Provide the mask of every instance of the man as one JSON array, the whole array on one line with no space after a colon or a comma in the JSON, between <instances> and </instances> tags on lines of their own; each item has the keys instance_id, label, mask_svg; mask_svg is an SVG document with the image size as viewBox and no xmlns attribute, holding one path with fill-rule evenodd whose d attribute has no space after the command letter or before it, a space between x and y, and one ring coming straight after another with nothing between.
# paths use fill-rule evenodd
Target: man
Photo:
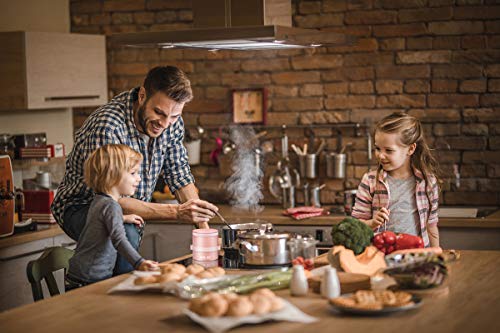
<instances>
[{"instance_id":1,"label":"man","mask_svg":"<svg viewBox=\"0 0 500 333\"><path fill-rule=\"evenodd\" d=\"M77 132L75 138L75 144L66 162L66 171L51 207L52 212L57 222L71 239L78 240L86 221L88 209L95 194L83 181L83 165L88 156L99 147L111 143L127 145L144 155L140 172L141 180L134 197L122 197L119 201L124 213L125 230L128 240L138 250L143 231L143 219L174 219L197 224L202 228L208 228L208 221L213 217L217 207L199 198L187 160L186 151L182 143L184 135L184 125L181 115L185 103L193 98L190 82L184 73L176 67L154 67L149 71L142 86L120 94L108 103L94 111ZM161 171L170 189L181 203L180 205L150 203L151 197ZM130 271L134 268L119 255L115 269L115 275Z\"/></svg>"}]
</instances>

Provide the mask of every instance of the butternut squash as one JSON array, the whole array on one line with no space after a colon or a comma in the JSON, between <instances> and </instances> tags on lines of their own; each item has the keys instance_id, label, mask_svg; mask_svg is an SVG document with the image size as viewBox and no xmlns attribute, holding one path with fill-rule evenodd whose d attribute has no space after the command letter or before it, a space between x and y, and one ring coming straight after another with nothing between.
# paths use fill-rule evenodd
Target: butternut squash
<instances>
[{"instance_id":1,"label":"butternut squash","mask_svg":"<svg viewBox=\"0 0 500 333\"><path fill-rule=\"evenodd\" d=\"M375 275L379 270L387 267L386 263L384 259L384 254L375 247L371 246L366 247L363 253L355 256L353 251L340 245L339 246L335 246L329 251L328 258L330 264L338 270L350 273L354 273L363 274L371 276Z\"/></svg>"}]
</instances>

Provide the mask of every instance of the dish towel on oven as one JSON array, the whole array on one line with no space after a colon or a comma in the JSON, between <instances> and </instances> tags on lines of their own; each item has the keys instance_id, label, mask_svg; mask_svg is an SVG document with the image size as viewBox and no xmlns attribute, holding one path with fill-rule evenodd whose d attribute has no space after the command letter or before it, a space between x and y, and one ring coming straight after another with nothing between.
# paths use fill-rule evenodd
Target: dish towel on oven
<instances>
[{"instance_id":1,"label":"dish towel on oven","mask_svg":"<svg viewBox=\"0 0 500 333\"><path fill-rule=\"evenodd\" d=\"M311 206L303 206L301 207L289 208L284 211L283 210L283 215L292 217L292 218L296 220L300 220L318 216L327 215L329 215L329 211L327 211L322 208Z\"/></svg>"}]
</instances>

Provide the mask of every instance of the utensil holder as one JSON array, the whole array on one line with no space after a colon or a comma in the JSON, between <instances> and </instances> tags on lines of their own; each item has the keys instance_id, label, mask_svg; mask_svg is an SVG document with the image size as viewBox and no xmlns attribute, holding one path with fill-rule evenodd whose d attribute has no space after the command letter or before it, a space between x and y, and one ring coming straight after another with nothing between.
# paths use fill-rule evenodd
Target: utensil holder
<instances>
[{"instance_id":1,"label":"utensil holder","mask_svg":"<svg viewBox=\"0 0 500 333\"><path fill-rule=\"evenodd\" d=\"M326 159L327 177L329 178L344 179L346 176L346 164L347 158L346 154L330 153L326 153Z\"/></svg>"}]
</instances>

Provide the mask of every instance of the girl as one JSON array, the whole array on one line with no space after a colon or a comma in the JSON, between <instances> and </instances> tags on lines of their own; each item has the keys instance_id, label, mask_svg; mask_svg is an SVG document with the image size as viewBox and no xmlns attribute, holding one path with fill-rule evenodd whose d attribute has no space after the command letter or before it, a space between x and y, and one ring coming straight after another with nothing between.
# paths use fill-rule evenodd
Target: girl
<instances>
[{"instance_id":1,"label":"girl","mask_svg":"<svg viewBox=\"0 0 500 333\"><path fill-rule=\"evenodd\" d=\"M129 196L134 194L140 181L139 171L142 155L126 145L116 144L110 144L101 147L94 151L84 164L84 177L87 184L96 194L90 206L85 226L79 239L74 255L70 260L69 268L66 278L66 290L72 289L112 277L118 252L137 270L153 270L158 269L157 262L143 259L127 240L124 227L124 218L122 209L118 203L118 199L122 196ZM127 216L127 223L134 223L143 222L139 216Z\"/></svg>"},{"instance_id":2,"label":"girl","mask_svg":"<svg viewBox=\"0 0 500 333\"><path fill-rule=\"evenodd\" d=\"M437 212L438 208L439 188L437 176L438 170L438 165L425 141L422 126L419 120L403 112L396 112L382 119L375 128L375 155L379 163L377 170L372 170L364 175L358 188L355 205L353 209L352 216L359 219L374 229L390 230L399 233L406 233L421 236L426 247L431 246L439 246L438 217Z\"/></svg>"}]
</instances>

